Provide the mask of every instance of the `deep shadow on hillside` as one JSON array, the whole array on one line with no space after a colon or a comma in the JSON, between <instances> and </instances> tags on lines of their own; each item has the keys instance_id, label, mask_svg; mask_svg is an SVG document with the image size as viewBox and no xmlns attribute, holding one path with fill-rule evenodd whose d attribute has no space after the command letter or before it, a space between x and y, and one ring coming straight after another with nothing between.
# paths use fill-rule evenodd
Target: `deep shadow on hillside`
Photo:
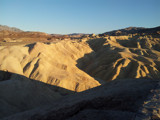
<instances>
[{"instance_id":1,"label":"deep shadow on hillside","mask_svg":"<svg viewBox=\"0 0 160 120\"><path fill-rule=\"evenodd\" d=\"M98 51L102 48L104 43L105 43L106 39L100 38L96 39L91 39L87 41L86 41L90 47L90 48L94 51L88 54L86 54L81 58L77 60L77 67L83 70L85 70L85 69L87 66L88 65L94 62L95 57L99 56L95 53Z\"/></svg>"},{"instance_id":2,"label":"deep shadow on hillside","mask_svg":"<svg viewBox=\"0 0 160 120\"><path fill-rule=\"evenodd\" d=\"M0 118L2 118L14 114L28 110L30 110L34 108L46 105L50 105L54 103L54 101L56 101L65 96L69 94L71 94L75 93L75 92L56 86L47 84L36 80L30 79L24 76L18 74L12 73L5 71L0 71L0 114Z\"/></svg>"}]
</instances>

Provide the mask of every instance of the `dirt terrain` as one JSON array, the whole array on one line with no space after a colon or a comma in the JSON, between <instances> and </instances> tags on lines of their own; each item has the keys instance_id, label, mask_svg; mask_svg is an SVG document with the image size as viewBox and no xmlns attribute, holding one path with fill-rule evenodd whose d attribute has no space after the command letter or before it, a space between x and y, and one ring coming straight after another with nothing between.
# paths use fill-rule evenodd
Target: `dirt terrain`
<instances>
[{"instance_id":1,"label":"dirt terrain","mask_svg":"<svg viewBox=\"0 0 160 120\"><path fill-rule=\"evenodd\" d=\"M0 118L6 119L25 120L33 120L66 119L74 120L78 118L87 120L92 119L104 118L108 118L110 120L118 120L117 117L123 119L129 120L132 119L136 120L141 119L159 119L160 99L159 81L160 77L160 40L159 27L147 29L143 28L130 28L117 30L121 32L113 31L98 35L93 34L87 35L83 34L63 35L56 35L39 32L12 31L4 30L0 31L0 107ZM64 114L60 117L57 117L61 114ZM96 116L92 116L93 113Z\"/></svg>"}]
</instances>

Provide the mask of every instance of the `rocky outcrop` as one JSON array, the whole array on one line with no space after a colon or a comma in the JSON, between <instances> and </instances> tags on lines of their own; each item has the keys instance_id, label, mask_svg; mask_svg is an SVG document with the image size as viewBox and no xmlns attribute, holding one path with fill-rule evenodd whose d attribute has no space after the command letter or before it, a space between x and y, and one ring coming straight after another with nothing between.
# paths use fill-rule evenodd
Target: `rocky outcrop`
<instances>
[{"instance_id":1,"label":"rocky outcrop","mask_svg":"<svg viewBox=\"0 0 160 120\"><path fill-rule=\"evenodd\" d=\"M147 116L142 112L141 111L141 110L144 106L146 104L145 101L149 100L149 97L155 95L154 91L160 88L158 85L159 81L158 80L140 79L126 79L124 80L116 80L101 86L85 91L81 93L77 93L76 95L67 96L64 98L56 102L52 105L39 108L14 115L7 118L2 119L5 120L23 120L52 120L50 119L59 120L67 119L70 120L78 120L82 119L87 120L93 119L94 120L100 119L117 120L121 119L130 120L134 120L154 118L155 117L152 113ZM159 103L158 101L157 107L157 111L158 113L158 109ZM154 107L150 111L154 111ZM158 91L157 94L160 94Z\"/></svg>"}]
</instances>

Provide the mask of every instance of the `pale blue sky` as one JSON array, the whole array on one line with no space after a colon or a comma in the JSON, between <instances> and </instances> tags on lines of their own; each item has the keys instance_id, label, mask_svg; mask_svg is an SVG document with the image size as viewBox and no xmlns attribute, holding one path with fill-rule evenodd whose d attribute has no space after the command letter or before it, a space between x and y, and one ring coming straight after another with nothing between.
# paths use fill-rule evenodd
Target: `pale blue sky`
<instances>
[{"instance_id":1,"label":"pale blue sky","mask_svg":"<svg viewBox=\"0 0 160 120\"><path fill-rule=\"evenodd\" d=\"M142 27L153 27L160 26L160 0L0 0L0 25L7 25L12 27L16 27L26 31L38 31L50 33L58 33L62 34L75 33L101 33L112 30L117 29L123 28L131 26Z\"/></svg>"}]
</instances>

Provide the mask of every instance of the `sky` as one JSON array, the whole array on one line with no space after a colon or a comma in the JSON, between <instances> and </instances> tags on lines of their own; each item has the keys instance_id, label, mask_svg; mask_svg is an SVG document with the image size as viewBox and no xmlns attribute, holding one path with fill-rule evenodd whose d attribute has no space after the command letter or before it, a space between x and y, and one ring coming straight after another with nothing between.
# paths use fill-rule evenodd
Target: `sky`
<instances>
[{"instance_id":1,"label":"sky","mask_svg":"<svg viewBox=\"0 0 160 120\"><path fill-rule=\"evenodd\" d=\"M38 31L55 34L83 33L93 33L97 34L102 33L109 31L128 27L132 26L133 27L146 27L148 28L160 26L160 0L0 0L0 25L6 25L12 27L16 27L21 29L25 31Z\"/></svg>"}]
</instances>

